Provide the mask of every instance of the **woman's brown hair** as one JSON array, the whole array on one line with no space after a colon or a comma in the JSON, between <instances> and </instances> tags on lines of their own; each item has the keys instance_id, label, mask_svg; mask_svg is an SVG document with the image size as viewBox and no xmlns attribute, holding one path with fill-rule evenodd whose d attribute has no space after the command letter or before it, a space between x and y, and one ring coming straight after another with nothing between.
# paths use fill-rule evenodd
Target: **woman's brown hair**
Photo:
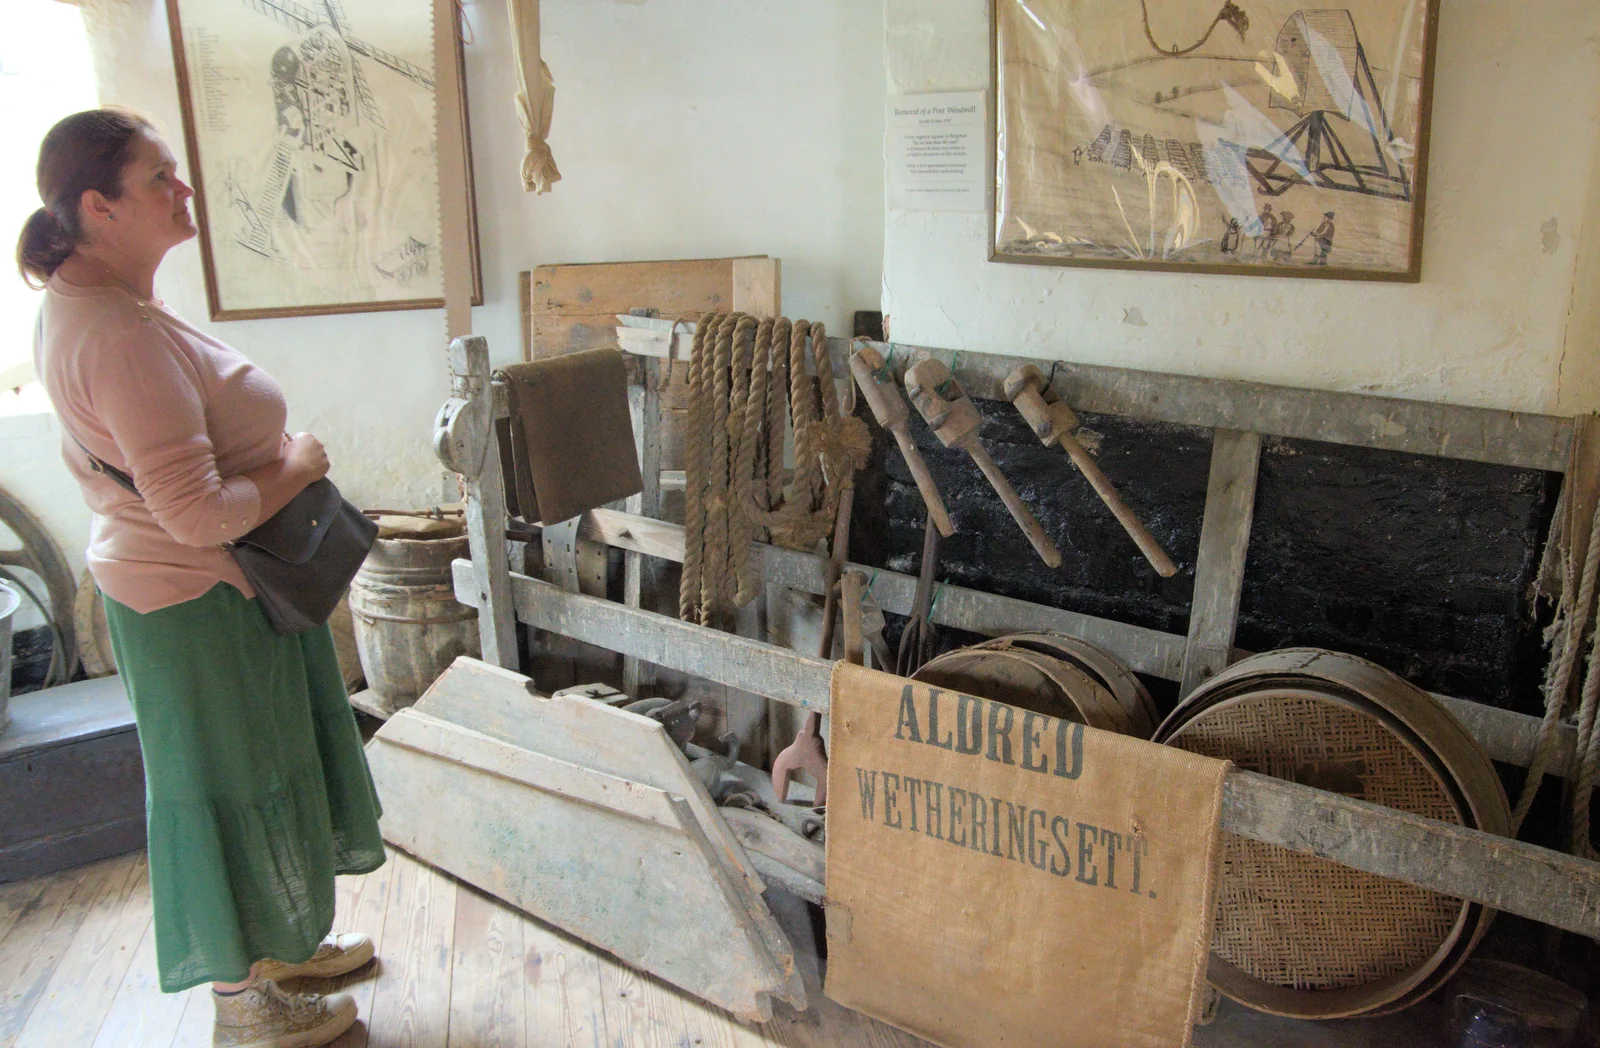
<instances>
[{"instance_id":1,"label":"woman's brown hair","mask_svg":"<svg viewBox=\"0 0 1600 1048\"><path fill-rule=\"evenodd\" d=\"M55 124L42 140L37 165L37 187L44 206L33 212L25 222L17 243L16 258L19 271L28 286L40 288L84 238L78 209L81 195L92 188L110 200L119 198L122 192L121 173L132 157L138 134L153 127L144 117L116 106L74 113Z\"/></svg>"}]
</instances>

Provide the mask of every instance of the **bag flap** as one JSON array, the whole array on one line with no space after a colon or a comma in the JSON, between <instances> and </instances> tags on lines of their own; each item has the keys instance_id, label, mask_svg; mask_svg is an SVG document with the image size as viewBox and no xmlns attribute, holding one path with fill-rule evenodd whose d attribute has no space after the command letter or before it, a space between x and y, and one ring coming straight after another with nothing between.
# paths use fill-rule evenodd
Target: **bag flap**
<instances>
[{"instance_id":1,"label":"bag flap","mask_svg":"<svg viewBox=\"0 0 1600 1048\"><path fill-rule=\"evenodd\" d=\"M292 564L304 564L314 555L341 507L343 500L340 492L330 480L323 478L308 486L272 517L238 540Z\"/></svg>"}]
</instances>

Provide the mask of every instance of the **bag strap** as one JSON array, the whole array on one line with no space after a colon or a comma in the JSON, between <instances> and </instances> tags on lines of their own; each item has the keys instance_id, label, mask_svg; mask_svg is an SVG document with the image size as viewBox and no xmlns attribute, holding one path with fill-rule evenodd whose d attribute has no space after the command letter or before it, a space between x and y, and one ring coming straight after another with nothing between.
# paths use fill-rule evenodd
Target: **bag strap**
<instances>
[{"instance_id":1,"label":"bag strap","mask_svg":"<svg viewBox=\"0 0 1600 1048\"><path fill-rule=\"evenodd\" d=\"M66 430L84 453L92 471L107 477L120 486L142 500L143 497L132 478L125 472L104 462L93 455L83 443L71 431ZM62 429L66 429L64 422Z\"/></svg>"}]
</instances>

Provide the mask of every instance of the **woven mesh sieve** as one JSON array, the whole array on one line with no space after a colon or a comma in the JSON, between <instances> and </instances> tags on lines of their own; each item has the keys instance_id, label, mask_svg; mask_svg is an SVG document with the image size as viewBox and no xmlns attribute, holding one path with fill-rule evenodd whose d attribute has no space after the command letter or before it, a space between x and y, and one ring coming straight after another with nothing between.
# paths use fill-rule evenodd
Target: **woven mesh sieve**
<instances>
[{"instance_id":1,"label":"woven mesh sieve","mask_svg":"<svg viewBox=\"0 0 1600 1048\"><path fill-rule=\"evenodd\" d=\"M1453 928L1463 906L1459 900L1268 844L1224 833L1223 864L1212 953L1264 982L1303 991L1359 986L1427 964ZM1240 768L1310 785L1459 825L1462 819L1450 792L1434 771L1377 716L1313 695L1274 691L1250 695L1201 713L1178 729L1170 743L1193 752L1233 760Z\"/></svg>"}]
</instances>

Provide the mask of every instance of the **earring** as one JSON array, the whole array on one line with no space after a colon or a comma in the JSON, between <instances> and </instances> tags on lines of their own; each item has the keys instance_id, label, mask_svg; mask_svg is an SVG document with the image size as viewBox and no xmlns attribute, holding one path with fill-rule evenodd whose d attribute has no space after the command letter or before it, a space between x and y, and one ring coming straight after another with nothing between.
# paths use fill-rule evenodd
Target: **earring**
<instances>
[{"instance_id":1,"label":"earring","mask_svg":"<svg viewBox=\"0 0 1600 1048\"><path fill-rule=\"evenodd\" d=\"M114 214L108 214L107 217L108 221L112 221L116 218Z\"/></svg>"}]
</instances>

